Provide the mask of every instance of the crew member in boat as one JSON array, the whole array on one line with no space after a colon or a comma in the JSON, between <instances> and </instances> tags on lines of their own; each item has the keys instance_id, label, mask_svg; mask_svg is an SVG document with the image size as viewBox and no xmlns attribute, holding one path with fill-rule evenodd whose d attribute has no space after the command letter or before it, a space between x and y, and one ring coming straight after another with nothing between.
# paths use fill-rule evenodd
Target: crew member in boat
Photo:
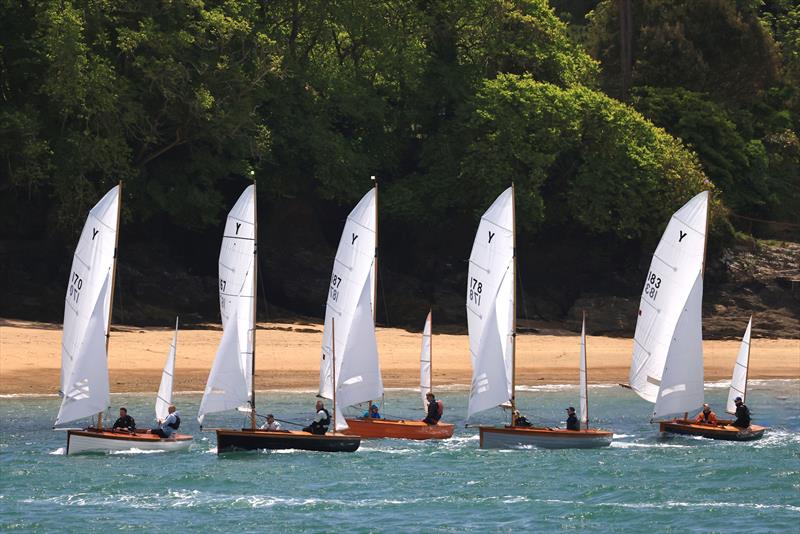
<instances>
[{"instance_id":1,"label":"crew member in boat","mask_svg":"<svg viewBox=\"0 0 800 534\"><path fill-rule=\"evenodd\" d=\"M701 412L697 415L695 419L695 423L699 424L712 425L717 426L717 418L715 413L710 408L709 404L705 403Z\"/></svg>"},{"instance_id":2,"label":"crew member in boat","mask_svg":"<svg viewBox=\"0 0 800 534\"><path fill-rule=\"evenodd\" d=\"M375 404L371 404L370 409L363 414L362 418L367 419L371 418L378 419L382 418L380 414L378 406Z\"/></svg>"},{"instance_id":3,"label":"crew member in boat","mask_svg":"<svg viewBox=\"0 0 800 534\"><path fill-rule=\"evenodd\" d=\"M531 422L517 410L513 410L513 426L518 427L529 427L533 426Z\"/></svg>"},{"instance_id":4,"label":"crew member in boat","mask_svg":"<svg viewBox=\"0 0 800 534\"><path fill-rule=\"evenodd\" d=\"M180 418L175 406L171 404L168 408L168 416L160 423L159 428L151 429L149 433L157 435L162 438L170 438L175 431L180 427Z\"/></svg>"},{"instance_id":5,"label":"crew member in boat","mask_svg":"<svg viewBox=\"0 0 800 534\"><path fill-rule=\"evenodd\" d=\"M275 431L281 431L281 426L279 422L275 420L273 414L269 414L266 416L266 420L264 424L262 424L260 428L264 430Z\"/></svg>"},{"instance_id":6,"label":"crew member in boat","mask_svg":"<svg viewBox=\"0 0 800 534\"><path fill-rule=\"evenodd\" d=\"M128 413L126 407L120 407L119 412L119 418L115 422L112 429L115 431L120 431L135 432L135 420Z\"/></svg>"},{"instance_id":7,"label":"crew member in boat","mask_svg":"<svg viewBox=\"0 0 800 534\"><path fill-rule=\"evenodd\" d=\"M324 403L321 400L317 400L316 405L316 413L314 419L310 425L303 428L303 431L312 433L313 434L324 435L328 430L331 418L328 410L324 407Z\"/></svg>"},{"instance_id":8,"label":"crew member in boat","mask_svg":"<svg viewBox=\"0 0 800 534\"><path fill-rule=\"evenodd\" d=\"M429 392L425 395L428 402L427 414L423 421L425 423L429 425L437 425L443 414L443 404L441 400L437 401L433 393Z\"/></svg>"},{"instance_id":9,"label":"crew member in boat","mask_svg":"<svg viewBox=\"0 0 800 534\"><path fill-rule=\"evenodd\" d=\"M736 415L736 419L731 425L740 428L749 428L751 423L751 418L749 409L743 402L742 397L736 397L734 401L736 406L735 417Z\"/></svg>"},{"instance_id":10,"label":"crew member in boat","mask_svg":"<svg viewBox=\"0 0 800 534\"><path fill-rule=\"evenodd\" d=\"M566 429L576 431L580 430L580 427L578 419L576 415L575 407L568 407L566 410L567 412Z\"/></svg>"}]
</instances>

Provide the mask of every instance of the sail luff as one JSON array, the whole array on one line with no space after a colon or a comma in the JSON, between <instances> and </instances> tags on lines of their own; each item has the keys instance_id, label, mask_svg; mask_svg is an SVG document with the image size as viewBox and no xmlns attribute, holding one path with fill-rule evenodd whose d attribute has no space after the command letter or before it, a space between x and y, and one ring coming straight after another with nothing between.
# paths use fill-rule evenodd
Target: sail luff
<instances>
[{"instance_id":1,"label":"sail luff","mask_svg":"<svg viewBox=\"0 0 800 534\"><path fill-rule=\"evenodd\" d=\"M250 417L251 429L255 431L256 425L255 382L256 366L256 334L257 312L257 288L258 266L258 239L257 210L257 193L255 179L253 185L253 251L252 284L252 300L251 333L252 337L251 346L251 358L250 381L251 388L250 397Z\"/></svg>"},{"instance_id":2,"label":"sail luff","mask_svg":"<svg viewBox=\"0 0 800 534\"><path fill-rule=\"evenodd\" d=\"M726 413L735 414L736 409L735 398L740 397L746 402L747 380L748 376L751 340L752 320L751 316L742 339L736 362L733 370L731 384L726 405Z\"/></svg>"},{"instance_id":3,"label":"sail luff","mask_svg":"<svg viewBox=\"0 0 800 534\"><path fill-rule=\"evenodd\" d=\"M511 190L512 244L512 249L513 277L511 293L512 297L511 312L512 325L511 334L511 396L510 400L512 417L511 418L511 427L515 426L515 418L513 414L516 409L515 388L516 390L516 342L517 330L516 295L517 262L516 249L515 184L512 182Z\"/></svg>"}]
</instances>

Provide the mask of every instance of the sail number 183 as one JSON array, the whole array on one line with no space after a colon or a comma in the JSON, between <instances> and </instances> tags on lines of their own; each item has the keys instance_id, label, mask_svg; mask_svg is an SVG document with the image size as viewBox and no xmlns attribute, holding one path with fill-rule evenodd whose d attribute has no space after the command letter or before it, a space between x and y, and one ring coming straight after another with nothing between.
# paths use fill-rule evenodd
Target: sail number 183
<instances>
[{"instance_id":1,"label":"sail number 183","mask_svg":"<svg viewBox=\"0 0 800 534\"><path fill-rule=\"evenodd\" d=\"M661 283L661 278L651 271L648 275L644 289L644 295L654 300L656 299Z\"/></svg>"}]
</instances>

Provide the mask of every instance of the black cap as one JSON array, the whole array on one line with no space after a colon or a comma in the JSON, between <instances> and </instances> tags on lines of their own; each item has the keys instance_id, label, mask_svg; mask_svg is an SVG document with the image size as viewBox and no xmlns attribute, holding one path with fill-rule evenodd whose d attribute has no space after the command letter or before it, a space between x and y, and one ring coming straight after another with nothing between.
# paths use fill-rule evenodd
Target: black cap
<instances>
[{"instance_id":1,"label":"black cap","mask_svg":"<svg viewBox=\"0 0 800 534\"><path fill-rule=\"evenodd\" d=\"M736 397L734 401L735 402L742 402L742 398L740 397Z\"/></svg>"},{"instance_id":2,"label":"black cap","mask_svg":"<svg viewBox=\"0 0 800 534\"><path fill-rule=\"evenodd\" d=\"M571 406L566 409L569 411L575 411L575 408Z\"/></svg>"}]
</instances>

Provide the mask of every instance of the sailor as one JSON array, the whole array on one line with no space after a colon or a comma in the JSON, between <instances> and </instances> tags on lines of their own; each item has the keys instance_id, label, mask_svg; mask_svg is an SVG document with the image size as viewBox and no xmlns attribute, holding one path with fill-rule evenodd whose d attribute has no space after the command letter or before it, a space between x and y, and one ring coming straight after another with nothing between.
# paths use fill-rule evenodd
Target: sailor
<instances>
[{"instance_id":1,"label":"sailor","mask_svg":"<svg viewBox=\"0 0 800 534\"><path fill-rule=\"evenodd\" d=\"M437 401L433 393L429 391L426 395L427 402L428 400L427 415L422 421L429 425L436 425L442 417L444 408L441 400Z\"/></svg>"},{"instance_id":2,"label":"sailor","mask_svg":"<svg viewBox=\"0 0 800 534\"><path fill-rule=\"evenodd\" d=\"M748 407L744 404L741 397L736 397L734 401L736 406L736 412L735 410L736 420L732 423L732 427L733 426L741 428L746 428L750 427L751 421L750 412Z\"/></svg>"},{"instance_id":3,"label":"sailor","mask_svg":"<svg viewBox=\"0 0 800 534\"><path fill-rule=\"evenodd\" d=\"M113 431L118 429L123 431L134 432L135 430L135 422L133 418L129 416L125 407L120 407L119 412L119 418L115 422L113 426Z\"/></svg>"},{"instance_id":4,"label":"sailor","mask_svg":"<svg viewBox=\"0 0 800 534\"><path fill-rule=\"evenodd\" d=\"M321 400L317 400L316 405L316 413L311 425L303 428L303 431L312 433L313 434L324 435L328 430L331 419L329 412L325 409L324 404Z\"/></svg>"},{"instance_id":5,"label":"sailor","mask_svg":"<svg viewBox=\"0 0 800 534\"><path fill-rule=\"evenodd\" d=\"M366 411L362 417L362 418L366 419L370 418L381 419L381 415L380 415L378 406L375 404L371 404L370 408L367 412Z\"/></svg>"},{"instance_id":6,"label":"sailor","mask_svg":"<svg viewBox=\"0 0 800 534\"><path fill-rule=\"evenodd\" d=\"M168 408L168 415L160 424L158 428L149 430L151 434L155 434L162 438L170 438L175 431L179 428L181 420L175 406L171 404Z\"/></svg>"},{"instance_id":7,"label":"sailor","mask_svg":"<svg viewBox=\"0 0 800 534\"><path fill-rule=\"evenodd\" d=\"M697 424L716 425L717 423L717 419L716 415L710 408L709 404L705 403L701 412L696 416L695 421Z\"/></svg>"},{"instance_id":8,"label":"sailor","mask_svg":"<svg viewBox=\"0 0 800 534\"><path fill-rule=\"evenodd\" d=\"M532 422L528 421L526 417L520 414L519 410L513 410L513 416L514 422L513 426L522 427L532 427Z\"/></svg>"},{"instance_id":9,"label":"sailor","mask_svg":"<svg viewBox=\"0 0 800 534\"><path fill-rule=\"evenodd\" d=\"M576 431L580 430L579 422L574 407L569 407L566 409L567 415L566 426L567 430L571 430Z\"/></svg>"},{"instance_id":10,"label":"sailor","mask_svg":"<svg viewBox=\"0 0 800 534\"><path fill-rule=\"evenodd\" d=\"M282 429L280 423L275 420L273 414L267 414L265 423L259 428L266 430L273 431L278 431Z\"/></svg>"}]
</instances>

